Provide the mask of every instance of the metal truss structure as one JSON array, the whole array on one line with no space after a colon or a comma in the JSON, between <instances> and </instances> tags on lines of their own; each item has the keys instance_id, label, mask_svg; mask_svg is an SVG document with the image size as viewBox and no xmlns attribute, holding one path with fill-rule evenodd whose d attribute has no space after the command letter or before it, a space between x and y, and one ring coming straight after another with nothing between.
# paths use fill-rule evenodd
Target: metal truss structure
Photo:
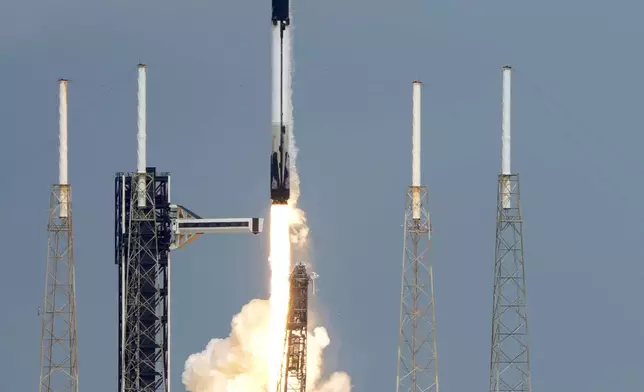
<instances>
[{"instance_id":1,"label":"metal truss structure","mask_svg":"<svg viewBox=\"0 0 644 392\"><path fill-rule=\"evenodd\" d=\"M490 361L490 392L531 392L526 286L523 249L523 224L520 207L519 174L500 174L498 185L496 237L494 275L492 337Z\"/></svg>"},{"instance_id":2,"label":"metal truss structure","mask_svg":"<svg viewBox=\"0 0 644 392\"><path fill-rule=\"evenodd\" d=\"M49 234L44 306L41 310L42 322L40 392L78 392L78 347L77 340L73 231L71 200L71 186L67 184L58 184L51 187L48 230Z\"/></svg>"},{"instance_id":3,"label":"metal truss structure","mask_svg":"<svg viewBox=\"0 0 644 392\"><path fill-rule=\"evenodd\" d=\"M146 173L145 206L139 208L137 187L138 173L118 173L115 180L115 194L116 198L115 219L115 260L119 267L119 391L124 392L169 392L169 307L169 271L171 235L170 196L170 177L168 173L157 173L155 168L148 168Z\"/></svg>"},{"instance_id":4,"label":"metal truss structure","mask_svg":"<svg viewBox=\"0 0 644 392\"><path fill-rule=\"evenodd\" d=\"M290 296L284 344L284 353L280 376L280 381L278 385L278 392L306 392L307 358L307 338L308 316L308 290L311 277L308 272L304 263L298 263L291 274L290 279Z\"/></svg>"},{"instance_id":5,"label":"metal truss structure","mask_svg":"<svg viewBox=\"0 0 644 392\"><path fill-rule=\"evenodd\" d=\"M404 242L400 307L400 322L398 348L397 384L396 392L438 392L438 363L437 352L435 306L432 265L429 261L431 231L429 214L426 208L428 204L427 186L409 186L407 196L404 229ZM415 198L420 199L420 205L415 208L414 203ZM414 210L420 211L419 218L414 218Z\"/></svg>"},{"instance_id":6,"label":"metal truss structure","mask_svg":"<svg viewBox=\"0 0 644 392\"><path fill-rule=\"evenodd\" d=\"M158 173L154 167L146 169L145 182L140 181L140 173L117 173L115 181L115 261L119 268L119 392L169 392L170 388L171 286L170 272L171 250L182 248L202 234L260 233L263 228L263 218L208 219L200 217L183 206L171 204L170 195L170 174ZM145 203L139 203L137 188L141 183L145 184Z\"/></svg>"}]
</instances>

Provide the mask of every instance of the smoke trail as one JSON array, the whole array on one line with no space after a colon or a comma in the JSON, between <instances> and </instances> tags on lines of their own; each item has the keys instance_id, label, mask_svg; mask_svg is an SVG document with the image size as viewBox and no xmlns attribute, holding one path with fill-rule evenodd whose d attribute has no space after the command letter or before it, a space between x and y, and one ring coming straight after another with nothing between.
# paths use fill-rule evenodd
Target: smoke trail
<instances>
[{"instance_id":1,"label":"smoke trail","mask_svg":"<svg viewBox=\"0 0 644 392\"><path fill-rule=\"evenodd\" d=\"M290 231L291 243L298 248L304 248L307 244L309 236L309 228L305 214L303 210L297 207L297 203L301 194L299 173L297 166L297 157L299 152L294 135L294 108L292 104L288 107L290 125L291 123L289 138L289 157L290 165L289 169L290 181L290 193L289 204L292 208L290 223ZM289 52L293 53L293 39L295 26L292 21L290 25L291 34L288 42L289 48ZM295 63L292 56L290 56L290 70L292 75L294 73ZM293 91L291 83L289 93L289 102L292 102Z\"/></svg>"},{"instance_id":2,"label":"smoke trail","mask_svg":"<svg viewBox=\"0 0 644 392\"><path fill-rule=\"evenodd\" d=\"M297 203L300 195L300 179L296 164L297 155L299 151L296 145L294 136L291 133L290 138L290 144L289 148L290 152L290 163L291 161L290 176L291 180L290 187L290 195L289 204L292 208L290 223L290 233L291 243L295 246L302 248L306 246L309 235L309 228L307 222L306 216L303 210L297 207Z\"/></svg>"},{"instance_id":3,"label":"smoke trail","mask_svg":"<svg viewBox=\"0 0 644 392\"><path fill-rule=\"evenodd\" d=\"M203 351L192 355L187 359L182 377L182 382L188 392L263 392L268 379L268 363L270 359L266 357L269 343L266 338L269 332L269 322L270 304L268 300L253 299L232 319L230 337L222 339L212 339ZM323 352L330 342L326 329L320 325L309 332L307 350L307 392L351 392L350 376L343 372L334 372L326 379L321 378L323 371Z\"/></svg>"}]
</instances>

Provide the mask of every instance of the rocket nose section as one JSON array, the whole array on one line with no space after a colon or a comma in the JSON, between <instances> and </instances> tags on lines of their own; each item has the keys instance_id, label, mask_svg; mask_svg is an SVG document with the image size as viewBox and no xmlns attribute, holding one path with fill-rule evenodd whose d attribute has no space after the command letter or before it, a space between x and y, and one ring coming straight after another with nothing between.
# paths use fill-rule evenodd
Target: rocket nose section
<instances>
[{"instance_id":1,"label":"rocket nose section","mask_svg":"<svg viewBox=\"0 0 644 392\"><path fill-rule=\"evenodd\" d=\"M289 17L289 0L272 0L272 21L288 21Z\"/></svg>"}]
</instances>

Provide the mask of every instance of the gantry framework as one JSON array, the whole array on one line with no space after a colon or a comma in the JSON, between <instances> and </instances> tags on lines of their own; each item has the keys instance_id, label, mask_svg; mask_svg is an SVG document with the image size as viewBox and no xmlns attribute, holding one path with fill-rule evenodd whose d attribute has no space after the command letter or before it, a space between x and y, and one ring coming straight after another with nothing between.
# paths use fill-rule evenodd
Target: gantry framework
<instances>
[{"instance_id":1,"label":"gantry framework","mask_svg":"<svg viewBox=\"0 0 644 392\"><path fill-rule=\"evenodd\" d=\"M309 282L314 278L308 273L304 263L297 263L290 276L290 297L285 334L284 349L284 353L281 368L280 379L277 392L306 392L307 361L307 338L308 316L308 294Z\"/></svg>"},{"instance_id":2,"label":"gantry framework","mask_svg":"<svg viewBox=\"0 0 644 392\"><path fill-rule=\"evenodd\" d=\"M139 173L118 173L115 180L116 212L116 241L115 248L116 262L119 267L119 391L124 392L169 392L169 341L170 337L169 318L170 313L169 288L169 271L171 235L170 196L170 177L168 173L157 173L155 168L147 168L146 179L145 206L139 208L137 188Z\"/></svg>"},{"instance_id":3,"label":"gantry framework","mask_svg":"<svg viewBox=\"0 0 644 392\"><path fill-rule=\"evenodd\" d=\"M209 219L201 218L184 207L170 203L170 174L158 172L151 166L146 173L146 201L142 207L138 200L139 173L117 173L115 183L115 194L116 262L119 266L119 392L168 392L170 388L170 299L171 289L170 270L171 250L183 247L202 234L261 233L264 219L256 218L224 219Z\"/></svg>"}]
</instances>

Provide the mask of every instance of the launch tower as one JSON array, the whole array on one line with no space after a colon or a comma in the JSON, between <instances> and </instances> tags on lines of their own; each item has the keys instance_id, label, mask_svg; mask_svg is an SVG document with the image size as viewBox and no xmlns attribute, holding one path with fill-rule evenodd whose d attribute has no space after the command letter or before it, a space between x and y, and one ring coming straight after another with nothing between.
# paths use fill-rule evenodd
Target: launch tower
<instances>
[{"instance_id":1,"label":"launch tower","mask_svg":"<svg viewBox=\"0 0 644 392\"><path fill-rule=\"evenodd\" d=\"M78 392L78 350L77 341L73 230L71 202L71 186L68 182L67 105L67 81L62 78L59 82L59 182L51 186L48 230L49 234L46 271L44 304L41 310L42 326L40 392Z\"/></svg>"},{"instance_id":2,"label":"launch tower","mask_svg":"<svg viewBox=\"0 0 644 392\"><path fill-rule=\"evenodd\" d=\"M438 392L438 374L435 309L432 266L429 260L429 252L431 235L430 216L427 210L428 200L427 186L421 185L421 169L420 165L421 151L421 82L413 81L412 166L412 186L408 187L406 201L400 307L400 324L398 346L397 384L396 392Z\"/></svg>"},{"instance_id":3,"label":"launch tower","mask_svg":"<svg viewBox=\"0 0 644 392\"><path fill-rule=\"evenodd\" d=\"M306 392L306 370L307 342L308 312L308 291L309 283L312 279L303 263L298 263L291 274L290 279L290 296L285 336L283 361L281 366L280 381L277 392Z\"/></svg>"},{"instance_id":4,"label":"launch tower","mask_svg":"<svg viewBox=\"0 0 644 392\"><path fill-rule=\"evenodd\" d=\"M263 218L203 219L183 206L171 204L170 174L158 172L155 167L146 167L146 67L142 63L138 67L138 124L137 171L133 173L117 173L115 180L115 262L119 267L119 392L170 392L171 285L170 272L171 250L183 247L202 234L252 233L256 234L262 231Z\"/></svg>"},{"instance_id":5,"label":"launch tower","mask_svg":"<svg viewBox=\"0 0 644 392\"><path fill-rule=\"evenodd\" d=\"M498 182L496 238L494 273L492 336L490 364L490 392L531 392L528 332L528 325L523 247L522 218L520 208L519 174L512 174L510 165L511 87L511 67L505 66L502 70L503 85L502 106L502 167Z\"/></svg>"}]
</instances>

